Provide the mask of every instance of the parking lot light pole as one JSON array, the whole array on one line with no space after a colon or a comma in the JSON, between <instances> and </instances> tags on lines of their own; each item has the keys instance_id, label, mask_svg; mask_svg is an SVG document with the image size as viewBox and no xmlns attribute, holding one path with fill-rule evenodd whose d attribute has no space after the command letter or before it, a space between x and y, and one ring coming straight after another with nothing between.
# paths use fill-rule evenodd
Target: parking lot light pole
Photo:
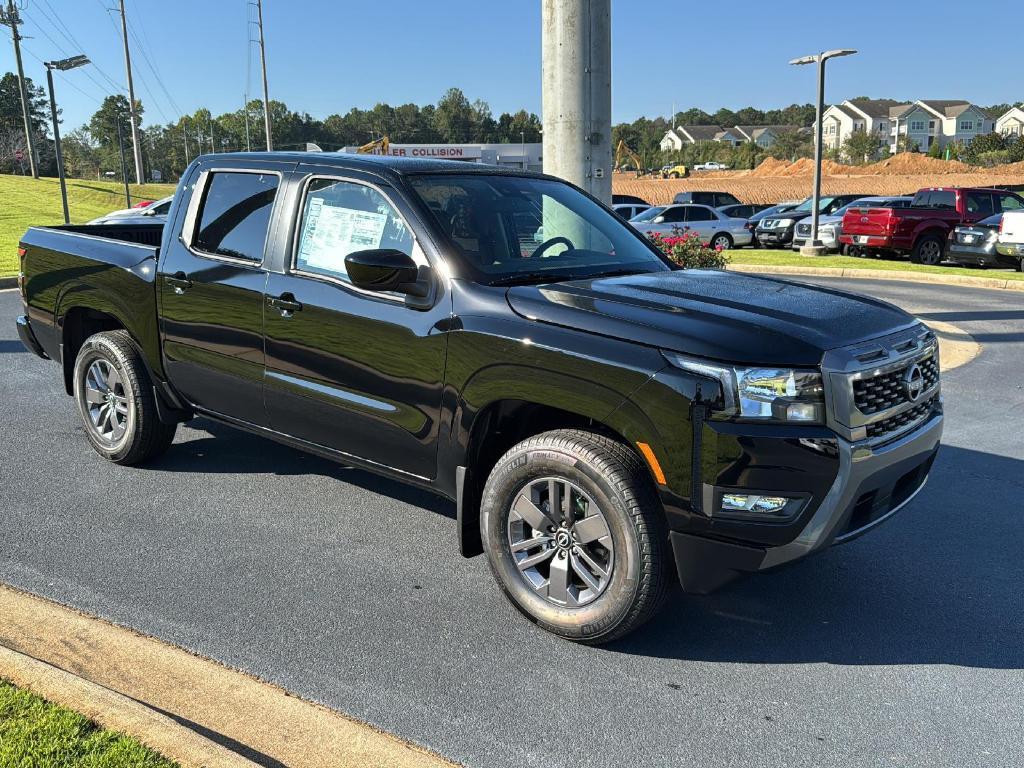
<instances>
[{"instance_id":1,"label":"parking lot light pole","mask_svg":"<svg viewBox=\"0 0 1024 768\"><path fill-rule=\"evenodd\" d=\"M64 220L65 225L70 223L69 209L58 121L58 114L55 101L53 77L52 73L53 69L65 71L90 63L89 59L83 55L77 55L66 59L44 62L47 73L47 79L56 157L61 194Z\"/></svg>"},{"instance_id":2,"label":"parking lot light pole","mask_svg":"<svg viewBox=\"0 0 1024 768\"><path fill-rule=\"evenodd\" d=\"M816 106L815 149L815 165L812 206L812 223L810 241L800 249L801 255L810 256L824 255L826 251L818 236L819 211L821 192L821 177L823 157L823 132L822 117L824 110L825 72L825 62L831 58L855 54L857 51L853 49L837 49L798 58L790 61L790 65L802 65L818 63L818 85Z\"/></svg>"}]
</instances>

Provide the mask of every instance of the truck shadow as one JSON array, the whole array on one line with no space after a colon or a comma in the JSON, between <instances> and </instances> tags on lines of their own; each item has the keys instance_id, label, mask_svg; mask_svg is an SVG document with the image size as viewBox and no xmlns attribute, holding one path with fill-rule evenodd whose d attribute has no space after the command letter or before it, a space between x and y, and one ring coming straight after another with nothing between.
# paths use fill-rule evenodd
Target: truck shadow
<instances>
[{"instance_id":1,"label":"truck shadow","mask_svg":"<svg viewBox=\"0 0 1024 768\"><path fill-rule=\"evenodd\" d=\"M752 577L709 597L684 596L677 589L660 615L640 631L606 648L621 653L702 661L765 664L826 663L845 665L939 664L1000 669L1024 669L1024 529L1020 524L1024 493L1024 460L944 445L928 486L906 510L872 533L779 572Z\"/></svg>"},{"instance_id":2,"label":"truck shadow","mask_svg":"<svg viewBox=\"0 0 1024 768\"><path fill-rule=\"evenodd\" d=\"M258 437L201 417L189 423L188 428L208 435L176 442L166 454L146 468L161 471L212 474L236 474L319 475L333 477L341 481L450 518L455 519L455 508L453 503L433 493L286 446L271 440Z\"/></svg>"}]
</instances>

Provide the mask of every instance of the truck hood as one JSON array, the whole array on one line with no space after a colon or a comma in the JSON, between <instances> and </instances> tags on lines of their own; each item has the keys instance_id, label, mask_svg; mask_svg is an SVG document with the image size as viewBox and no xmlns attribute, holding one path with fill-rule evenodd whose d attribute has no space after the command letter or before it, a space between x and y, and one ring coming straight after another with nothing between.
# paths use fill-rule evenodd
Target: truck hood
<instances>
[{"instance_id":1,"label":"truck hood","mask_svg":"<svg viewBox=\"0 0 1024 768\"><path fill-rule=\"evenodd\" d=\"M818 366L825 351L889 334L916 324L916 318L887 303L848 292L766 277L720 271L682 270L617 277L588 279L535 286L510 287L506 297L513 311L525 318L706 358L749 365Z\"/></svg>"}]
</instances>

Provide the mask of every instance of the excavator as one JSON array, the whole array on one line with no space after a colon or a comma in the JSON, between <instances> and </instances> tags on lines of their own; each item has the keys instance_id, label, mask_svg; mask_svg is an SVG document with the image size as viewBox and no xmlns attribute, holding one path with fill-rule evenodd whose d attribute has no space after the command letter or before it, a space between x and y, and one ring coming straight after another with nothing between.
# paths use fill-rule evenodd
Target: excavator
<instances>
[{"instance_id":1,"label":"excavator","mask_svg":"<svg viewBox=\"0 0 1024 768\"><path fill-rule=\"evenodd\" d=\"M614 168L621 168L627 159L631 161L636 169L637 177L641 176L643 172L643 165L639 156L627 145L623 139L620 139L615 149L614 164Z\"/></svg>"},{"instance_id":2,"label":"excavator","mask_svg":"<svg viewBox=\"0 0 1024 768\"><path fill-rule=\"evenodd\" d=\"M363 154L374 154L387 155L389 150L390 140L386 135L380 138L369 142L359 147L356 153Z\"/></svg>"}]
</instances>

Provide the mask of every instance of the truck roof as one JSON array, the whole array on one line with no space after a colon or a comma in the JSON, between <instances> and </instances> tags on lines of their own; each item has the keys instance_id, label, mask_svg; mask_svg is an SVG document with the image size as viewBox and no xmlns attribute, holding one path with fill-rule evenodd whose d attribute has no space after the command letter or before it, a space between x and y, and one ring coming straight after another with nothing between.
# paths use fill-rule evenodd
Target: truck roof
<instances>
[{"instance_id":1,"label":"truck roof","mask_svg":"<svg viewBox=\"0 0 1024 768\"><path fill-rule=\"evenodd\" d=\"M393 174L397 176L430 173L478 173L492 175L496 174L545 178L544 174L513 168L467 161L335 152L273 151L269 152L234 152L203 155L197 160L204 164L222 162L227 158L232 159L289 162L372 171L382 175Z\"/></svg>"}]
</instances>

